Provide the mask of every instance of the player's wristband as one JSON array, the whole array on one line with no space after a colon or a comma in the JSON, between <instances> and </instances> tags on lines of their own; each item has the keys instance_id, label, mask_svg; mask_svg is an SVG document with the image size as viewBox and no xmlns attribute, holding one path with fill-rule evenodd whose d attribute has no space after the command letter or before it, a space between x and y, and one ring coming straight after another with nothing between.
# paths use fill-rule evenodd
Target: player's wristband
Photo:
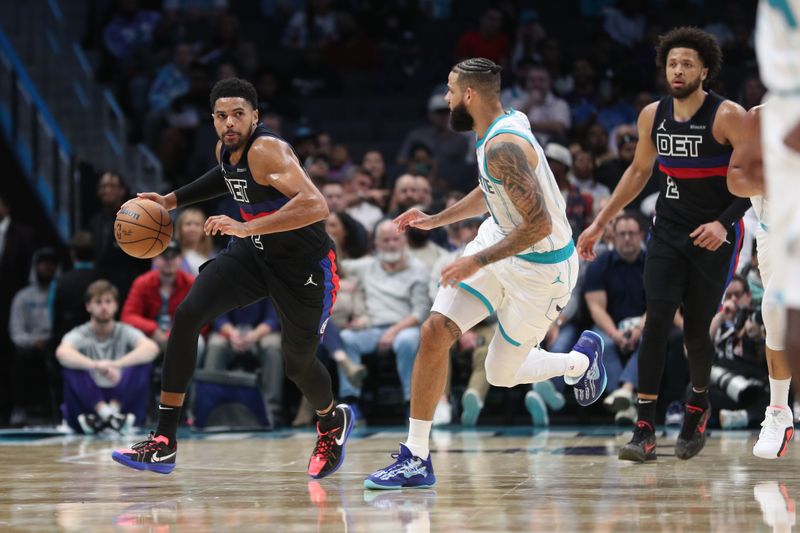
<instances>
[{"instance_id":1,"label":"player's wristband","mask_svg":"<svg viewBox=\"0 0 800 533\"><path fill-rule=\"evenodd\" d=\"M220 166L215 166L203 175L186 185L174 191L176 198L177 207L193 204L222 196L228 191L222 171Z\"/></svg>"}]
</instances>

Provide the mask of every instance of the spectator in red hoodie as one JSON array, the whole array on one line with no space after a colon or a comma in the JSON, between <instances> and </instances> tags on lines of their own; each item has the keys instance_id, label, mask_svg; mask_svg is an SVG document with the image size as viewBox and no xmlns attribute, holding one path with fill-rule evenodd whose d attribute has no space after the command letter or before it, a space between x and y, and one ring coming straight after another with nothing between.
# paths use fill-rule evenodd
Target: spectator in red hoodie
<instances>
[{"instance_id":1,"label":"spectator in red hoodie","mask_svg":"<svg viewBox=\"0 0 800 533\"><path fill-rule=\"evenodd\" d=\"M490 7L484 13L480 20L479 29L467 32L460 37L457 43L455 54L457 61L473 57L483 57L491 60L506 68L511 48L511 43L508 37L503 31L503 13L499 9Z\"/></svg>"},{"instance_id":2,"label":"spectator in red hoodie","mask_svg":"<svg viewBox=\"0 0 800 533\"><path fill-rule=\"evenodd\" d=\"M179 243L171 241L163 253L153 260L155 269L136 277L121 312L121 321L136 327L157 343L163 353L166 347L176 309L189 291L194 281L195 277L181 270L182 257Z\"/></svg>"}]
</instances>

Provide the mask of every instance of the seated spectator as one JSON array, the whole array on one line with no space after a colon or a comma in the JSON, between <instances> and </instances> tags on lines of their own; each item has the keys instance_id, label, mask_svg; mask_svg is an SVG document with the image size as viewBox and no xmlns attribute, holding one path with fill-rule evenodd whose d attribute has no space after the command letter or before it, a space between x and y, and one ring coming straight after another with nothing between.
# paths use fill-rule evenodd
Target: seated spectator
<instances>
[{"instance_id":1,"label":"seated spectator","mask_svg":"<svg viewBox=\"0 0 800 533\"><path fill-rule=\"evenodd\" d=\"M568 174L572 165L572 157L568 149L560 144L548 143L545 149L545 156L566 203L566 214L572 230L572 234L575 239L590 223L593 217L592 206L593 199L590 195L581 193L568 179Z\"/></svg>"},{"instance_id":2,"label":"seated spectator","mask_svg":"<svg viewBox=\"0 0 800 533\"><path fill-rule=\"evenodd\" d=\"M75 327L88 321L89 317L84 301L87 288L93 282L100 279L100 275L94 264L94 251L91 234L86 231L77 231L73 237L70 246L70 252L73 269L64 273L56 282L53 294L52 308L53 338L55 342L60 342L62 336Z\"/></svg>"},{"instance_id":3,"label":"seated spectator","mask_svg":"<svg viewBox=\"0 0 800 533\"><path fill-rule=\"evenodd\" d=\"M383 155L378 150L370 150L364 154L361 166L369 173L372 178L371 188L377 190L387 190L389 187L389 178L387 174L385 162Z\"/></svg>"},{"instance_id":4,"label":"seated spectator","mask_svg":"<svg viewBox=\"0 0 800 533\"><path fill-rule=\"evenodd\" d=\"M303 165L313 183L319 188L329 181L330 169L330 163L328 157L320 153L318 153L308 157L303 161Z\"/></svg>"},{"instance_id":5,"label":"seated spectator","mask_svg":"<svg viewBox=\"0 0 800 533\"><path fill-rule=\"evenodd\" d=\"M480 20L478 29L466 32L458 39L455 52L456 61L474 57L483 57L489 59L502 66L507 66L511 50L511 41L503 31L503 13L499 8L491 7L485 11Z\"/></svg>"},{"instance_id":6,"label":"seated spectator","mask_svg":"<svg viewBox=\"0 0 800 533\"><path fill-rule=\"evenodd\" d=\"M643 325L643 316L646 310L644 288L644 273L645 253L642 248L643 234L639 220L631 215L624 214L616 218L614 225L614 248L589 265L584 286L586 302L594 324L593 330L603 338L605 347L604 358L608 379L609 403L614 405L615 420L633 423L636 417L633 401L634 388L638 380L637 353Z\"/></svg>"},{"instance_id":7,"label":"seated spectator","mask_svg":"<svg viewBox=\"0 0 800 533\"><path fill-rule=\"evenodd\" d=\"M180 269L182 258L180 246L176 241L171 241L162 254L153 259L154 269L136 278L121 313L121 321L137 328L155 341L163 354L165 350L176 309L186 296L195 278ZM202 360L203 337L199 336L198 361Z\"/></svg>"},{"instance_id":8,"label":"seated spectator","mask_svg":"<svg viewBox=\"0 0 800 533\"><path fill-rule=\"evenodd\" d=\"M130 256L121 250L114 236L114 223L117 212L127 197L127 188L121 176L115 172L108 171L101 175L97 188L97 195L102 206L100 211L93 216L88 225L95 248L94 254L96 266L104 279L108 279L119 291L122 298L126 296L135 277L148 269L147 262Z\"/></svg>"},{"instance_id":9,"label":"seated spectator","mask_svg":"<svg viewBox=\"0 0 800 533\"><path fill-rule=\"evenodd\" d=\"M419 196L417 190L417 186L418 182L413 174L402 174L395 182L391 197L389 201L389 206L387 216L390 218L394 218L409 209L415 206L419 203Z\"/></svg>"},{"instance_id":10,"label":"seated spectator","mask_svg":"<svg viewBox=\"0 0 800 533\"><path fill-rule=\"evenodd\" d=\"M526 92L518 99L511 102L511 107L527 115L531 124L531 129L541 144L546 145L550 140L563 138L571 125L571 116L569 104L564 100L554 95L552 91L552 84L549 72L543 66L534 66L529 70L525 86Z\"/></svg>"},{"instance_id":11,"label":"seated spectator","mask_svg":"<svg viewBox=\"0 0 800 533\"><path fill-rule=\"evenodd\" d=\"M265 409L273 426L280 426L284 425L283 406L283 365L281 345L280 324L272 303L267 297L250 305L233 310L217 318L214 322L214 330L209 339L205 359L204 369L229 370L237 366L243 366L246 370L255 365L259 370L260 387Z\"/></svg>"},{"instance_id":12,"label":"seated spectator","mask_svg":"<svg viewBox=\"0 0 800 533\"><path fill-rule=\"evenodd\" d=\"M598 183L606 186L611 192L615 189L621 178L624 172L632 162L636 147L638 143L638 135L634 132L623 132L619 137L617 143L617 157L612 158L600 165L596 172L596 178ZM638 205L628 208L638 210Z\"/></svg>"},{"instance_id":13,"label":"seated spectator","mask_svg":"<svg viewBox=\"0 0 800 533\"><path fill-rule=\"evenodd\" d=\"M189 67L195 57L190 43L180 43L175 46L173 60L159 69L149 89L148 98L150 112L165 113L175 99L187 93L190 87Z\"/></svg>"},{"instance_id":14,"label":"seated spectator","mask_svg":"<svg viewBox=\"0 0 800 533\"><path fill-rule=\"evenodd\" d=\"M43 248L36 251L33 258L34 281L15 295L10 310L9 333L14 346L12 373L14 377L13 386L13 407L11 419L11 425L24 425L27 421L29 411L36 410L39 416L46 415L50 403L41 400L49 397L49 380L45 378L49 375L46 349L51 336L52 326L48 303L52 282L55 277L59 262L55 251L50 248Z\"/></svg>"},{"instance_id":15,"label":"seated spectator","mask_svg":"<svg viewBox=\"0 0 800 533\"><path fill-rule=\"evenodd\" d=\"M138 51L146 46L152 41L155 30L162 17L157 11L153 11L140 9L139 0L119 0L115 11L109 22L103 29L103 42L106 49L115 60L125 61L131 59Z\"/></svg>"},{"instance_id":16,"label":"seated spectator","mask_svg":"<svg viewBox=\"0 0 800 533\"><path fill-rule=\"evenodd\" d=\"M599 123L593 123L587 128L583 143L592 156L595 168L614 157L613 153L608 147L609 139L607 130Z\"/></svg>"},{"instance_id":17,"label":"seated spectator","mask_svg":"<svg viewBox=\"0 0 800 533\"><path fill-rule=\"evenodd\" d=\"M375 234L375 255L354 260L341 261L342 270L364 289L366 312L365 316L357 321L360 328L350 328L343 330L341 334L347 356L355 363L360 364L362 356L373 353L384 354L394 352L405 401L410 402L412 369L419 343L419 326L427 315L430 308L427 286L428 274L424 266L407 255L404 234L398 232L391 221L387 220L378 224ZM340 367L339 373L340 387L340 398L355 404L360 394L360 387L354 387Z\"/></svg>"},{"instance_id":18,"label":"seated spectator","mask_svg":"<svg viewBox=\"0 0 800 533\"><path fill-rule=\"evenodd\" d=\"M118 308L118 293L115 287L106 280L98 280L90 285L86 293L86 307L90 317L89 322L75 328L65 335L56 352L56 356L63 368L64 384L64 414L67 424L76 431L81 431L85 434L97 433L108 427L123 433L127 433L134 424L139 425L144 423L149 393L152 362L158 354L158 346L137 329L113 320Z\"/></svg>"},{"instance_id":19,"label":"seated spectator","mask_svg":"<svg viewBox=\"0 0 800 533\"><path fill-rule=\"evenodd\" d=\"M512 102L517 101L525 92L525 86L529 69L535 65L535 62L527 57L523 57L514 64L513 77L514 81L512 85L502 90L500 97L502 107L505 109L512 107Z\"/></svg>"},{"instance_id":20,"label":"seated spectator","mask_svg":"<svg viewBox=\"0 0 800 533\"><path fill-rule=\"evenodd\" d=\"M384 213L379 205L385 205L388 192L372 188L372 176L362 167L355 167L346 173L342 183L347 213L357 221L371 234L376 223L384 217Z\"/></svg>"},{"instance_id":21,"label":"seated spectator","mask_svg":"<svg viewBox=\"0 0 800 533\"><path fill-rule=\"evenodd\" d=\"M203 228L207 217L201 209L194 207L187 207L180 212L175 223L175 238L179 244L183 259L180 269L193 276L197 276L200 266L213 257L213 241L211 237L205 234Z\"/></svg>"},{"instance_id":22,"label":"seated spectator","mask_svg":"<svg viewBox=\"0 0 800 533\"><path fill-rule=\"evenodd\" d=\"M364 229L358 222L345 212L338 212L332 211L327 218L325 226L326 231L335 244L337 258L341 260L348 259L357 259L365 255L367 251L367 235Z\"/></svg>"},{"instance_id":23,"label":"seated spectator","mask_svg":"<svg viewBox=\"0 0 800 533\"><path fill-rule=\"evenodd\" d=\"M580 150L573 156L573 161L572 172L570 176L570 182L577 187L580 192L591 196L593 200L592 204L593 208L592 219L597 214L606 200L610 197L610 191L606 186L598 183L594 178L595 166L592 155L588 151Z\"/></svg>"},{"instance_id":24,"label":"seated spectator","mask_svg":"<svg viewBox=\"0 0 800 533\"><path fill-rule=\"evenodd\" d=\"M330 168L329 179L340 182L343 180L344 176L352 166L350 155L347 146L338 142L331 147L330 160Z\"/></svg>"},{"instance_id":25,"label":"seated spectator","mask_svg":"<svg viewBox=\"0 0 800 533\"><path fill-rule=\"evenodd\" d=\"M746 279L737 274L733 278L726 291L722 308L711 321L710 333L716 352L711 373L711 386L709 390L709 400L718 412L719 423L723 429L756 428L763 419L765 410L770 402L768 371L765 352L765 333L759 309L753 307L751 291Z\"/></svg>"},{"instance_id":26,"label":"seated spectator","mask_svg":"<svg viewBox=\"0 0 800 533\"><path fill-rule=\"evenodd\" d=\"M436 160L457 163L466 162L471 147L469 138L467 134L453 131L449 125L450 110L443 94L434 94L428 99L428 115L429 125L413 129L405 137L397 156L397 163L402 166L406 166L411 159L413 148L417 145L426 146L432 153Z\"/></svg>"},{"instance_id":27,"label":"seated spectator","mask_svg":"<svg viewBox=\"0 0 800 533\"><path fill-rule=\"evenodd\" d=\"M595 69L590 60L583 56L574 60L572 71L572 78L573 82L571 90L565 95L565 99L570 106L572 123L576 130L582 131L595 116L597 111L596 99L598 94Z\"/></svg>"}]
</instances>

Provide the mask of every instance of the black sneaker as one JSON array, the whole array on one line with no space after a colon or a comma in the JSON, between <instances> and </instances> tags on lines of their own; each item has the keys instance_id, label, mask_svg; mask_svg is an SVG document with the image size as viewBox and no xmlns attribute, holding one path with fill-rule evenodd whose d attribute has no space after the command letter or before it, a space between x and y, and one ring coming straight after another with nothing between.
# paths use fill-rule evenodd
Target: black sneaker
<instances>
[{"instance_id":1,"label":"black sneaker","mask_svg":"<svg viewBox=\"0 0 800 533\"><path fill-rule=\"evenodd\" d=\"M680 459L687 460L698 454L704 447L706 440L706 429L710 414L711 408L710 404L706 409L691 405L687 403L686 405L682 428L675 445L675 456Z\"/></svg>"},{"instance_id":2,"label":"black sneaker","mask_svg":"<svg viewBox=\"0 0 800 533\"><path fill-rule=\"evenodd\" d=\"M95 413L90 413L86 414L82 414L78 415L78 422L84 434L89 435L93 435L102 432L105 428L109 427L107 421L103 420L100 416Z\"/></svg>"},{"instance_id":3,"label":"black sneaker","mask_svg":"<svg viewBox=\"0 0 800 533\"><path fill-rule=\"evenodd\" d=\"M152 431L147 440L135 444L129 449L116 450L112 452L112 459L125 466L139 470L146 470L164 474L169 474L175 467L177 448L176 442L170 446L168 438L161 435L156 436Z\"/></svg>"},{"instance_id":4,"label":"black sneaker","mask_svg":"<svg viewBox=\"0 0 800 533\"><path fill-rule=\"evenodd\" d=\"M308 464L308 476L317 479L323 478L335 472L343 463L345 456L345 444L354 425L354 417L351 408L346 404L340 404L335 407L339 412L341 417L341 424L336 427L325 432L321 431L319 422L317 422L317 430L318 436L317 443Z\"/></svg>"},{"instance_id":5,"label":"black sneaker","mask_svg":"<svg viewBox=\"0 0 800 533\"><path fill-rule=\"evenodd\" d=\"M618 456L619 460L628 460L642 463L646 461L657 460L656 449L656 438L653 426L645 421L641 420L636 423L632 439L620 449Z\"/></svg>"}]
</instances>

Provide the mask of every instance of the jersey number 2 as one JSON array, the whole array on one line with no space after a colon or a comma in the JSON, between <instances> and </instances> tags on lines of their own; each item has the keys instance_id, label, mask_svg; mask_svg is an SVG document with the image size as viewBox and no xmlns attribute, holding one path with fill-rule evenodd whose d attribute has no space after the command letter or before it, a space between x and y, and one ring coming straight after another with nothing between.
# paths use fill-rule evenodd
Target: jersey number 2
<instances>
[{"instance_id":1,"label":"jersey number 2","mask_svg":"<svg viewBox=\"0 0 800 533\"><path fill-rule=\"evenodd\" d=\"M667 184L666 193L666 197L672 199L679 199L679 191L675 182L671 176L667 176L666 180Z\"/></svg>"}]
</instances>

